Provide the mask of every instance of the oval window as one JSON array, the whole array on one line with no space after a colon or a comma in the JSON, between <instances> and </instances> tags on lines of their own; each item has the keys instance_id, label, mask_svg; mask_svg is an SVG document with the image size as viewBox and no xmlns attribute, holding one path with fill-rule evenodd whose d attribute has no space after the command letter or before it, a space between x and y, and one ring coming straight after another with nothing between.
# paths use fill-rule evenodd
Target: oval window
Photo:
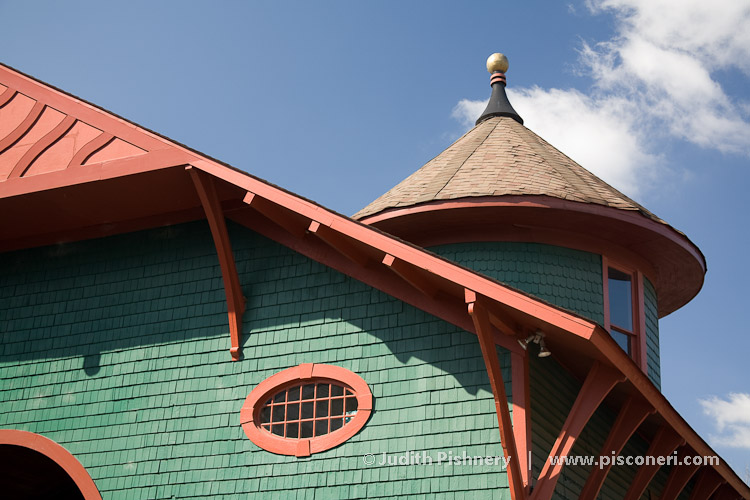
<instances>
[{"instance_id":1,"label":"oval window","mask_svg":"<svg viewBox=\"0 0 750 500\"><path fill-rule=\"evenodd\" d=\"M303 364L283 371L263 381L249 394L241 411L241 421L243 429L251 441L262 448L277 454L305 456L329 449L345 441L357 433L368 420L372 407L372 394L362 378L350 371L333 365L313 364Z\"/></svg>"}]
</instances>

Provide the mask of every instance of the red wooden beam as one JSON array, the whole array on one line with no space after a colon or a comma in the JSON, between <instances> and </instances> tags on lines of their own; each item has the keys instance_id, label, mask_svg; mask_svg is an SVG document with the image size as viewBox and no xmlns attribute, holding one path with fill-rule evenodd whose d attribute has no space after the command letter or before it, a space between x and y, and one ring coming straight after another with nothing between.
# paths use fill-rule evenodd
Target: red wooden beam
<instances>
[{"instance_id":1,"label":"red wooden beam","mask_svg":"<svg viewBox=\"0 0 750 500\"><path fill-rule=\"evenodd\" d=\"M467 289L465 293L465 300L477 334L494 397L502 447L505 458L509 460L507 470L510 492L512 500L522 500L526 498L526 494L521 475L517 449L502 374L487 310L479 303L476 293Z\"/></svg>"},{"instance_id":2,"label":"red wooden beam","mask_svg":"<svg viewBox=\"0 0 750 500\"><path fill-rule=\"evenodd\" d=\"M582 386L559 435L541 472L531 497L532 500L548 500L552 497L563 466L562 462L558 458L567 457L578 437L593 414L604 399L614 387L618 383L625 380L624 375L595 361ZM555 460L551 460L554 456Z\"/></svg>"},{"instance_id":3,"label":"red wooden beam","mask_svg":"<svg viewBox=\"0 0 750 500\"><path fill-rule=\"evenodd\" d=\"M515 352L511 350L511 373L513 418L513 431L516 442L520 472L526 495L530 493L531 479L530 475L532 443L529 380L529 366L528 351Z\"/></svg>"},{"instance_id":4,"label":"red wooden beam","mask_svg":"<svg viewBox=\"0 0 750 500\"><path fill-rule=\"evenodd\" d=\"M695 455L696 453L690 446L683 446L678 454L678 465L673 466L659 500L676 500L678 496L682 491L689 481L701 466L692 464L688 465L685 464L686 457Z\"/></svg>"},{"instance_id":5,"label":"red wooden beam","mask_svg":"<svg viewBox=\"0 0 750 500\"><path fill-rule=\"evenodd\" d=\"M712 498L714 500L741 500L741 496L737 492L730 484L725 484L719 488Z\"/></svg>"},{"instance_id":6,"label":"red wooden beam","mask_svg":"<svg viewBox=\"0 0 750 500\"><path fill-rule=\"evenodd\" d=\"M689 500L708 500L711 496L725 481L718 472L709 466L705 466L701 470L690 495Z\"/></svg>"},{"instance_id":7,"label":"red wooden beam","mask_svg":"<svg viewBox=\"0 0 750 500\"><path fill-rule=\"evenodd\" d=\"M227 303L231 342L230 354L233 361L240 360L242 317L245 307L245 299L242 292L227 230L224 215L215 189L213 177L189 166L185 168L190 174L207 217L218 256L223 279Z\"/></svg>"},{"instance_id":8,"label":"red wooden beam","mask_svg":"<svg viewBox=\"0 0 750 500\"><path fill-rule=\"evenodd\" d=\"M509 322L503 319L502 319L493 312L489 310L490 320L491 324L496 327L499 331L505 335L514 336L521 332L523 330L514 322Z\"/></svg>"},{"instance_id":9,"label":"red wooden beam","mask_svg":"<svg viewBox=\"0 0 750 500\"><path fill-rule=\"evenodd\" d=\"M291 211L264 198L252 192L248 192L244 197L243 201L257 212L277 225L292 235L297 237L302 238L307 234L307 229L309 221L294 215Z\"/></svg>"},{"instance_id":10,"label":"red wooden beam","mask_svg":"<svg viewBox=\"0 0 750 500\"><path fill-rule=\"evenodd\" d=\"M599 454L600 457L610 457L618 455L633 434L649 414L654 413L654 409L638 396L631 396L622 406L603 446ZM610 464L593 468L579 496L579 500L595 500L613 464Z\"/></svg>"},{"instance_id":11,"label":"red wooden beam","mask_svg":"<svg viewBox=\"0 0 750 500\"><path fill-rule=\"evenodd\" d=\"M644 458L647 459L656 459L659 457L667 457L673 453L675 449L686 441L668 425L660 427L653 439ZM624 500L638 500L646 489L651 481L662 465L655 461L652 463L646 462L638 468L636 475L629 488Z\"/></svg>"},{"instance_id":12,"label":"red wooden beam","mask_svg":"<svg viewBox=\"0 0 750 500\"><path fill-rule=\"evenodd\" d=\"M439 286L425 277L425 273L420 272L403 261L387 253L382 261L385 266L413 287L429 297L435 297L439 291Z\"/></svg>"},{"instance_id":13,"label":"red wooden beam","mask_svg":"<svg viewBox=\"0 0 750 500\"><path fill-rule=\"evenodd\" d=\"M327 226L323 225L316 221L312 221L308 227L307 232L315 236L345 257L360 265L365 266L369 264L370 258L366 255L350 241L349 241L339 233L332 230Z\"/></svg>"}]
</instances>

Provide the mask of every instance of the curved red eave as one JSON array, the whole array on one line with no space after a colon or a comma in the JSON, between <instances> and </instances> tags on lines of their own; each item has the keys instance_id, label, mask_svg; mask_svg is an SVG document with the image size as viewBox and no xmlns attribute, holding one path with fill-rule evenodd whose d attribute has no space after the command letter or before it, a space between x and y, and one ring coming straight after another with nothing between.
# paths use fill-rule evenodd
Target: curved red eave
<instances>
[{"instance_id":1,"label":"curved red eave","mask_svg":"<svg viewBox=\"0 0 750 500\"><path fill-rule=\"evenodd\" d=\"M506 195L493 197L478 197L436 201L400 208L390 208L374 215L364 217L359 221L424 247L465 242L508 241L543 243L572 248L606 256L632 268L641 270L656 288L660 318L680 308L697 295L703 284L706 271L705 257L696 245L680 232L663 222L634 210L626 210L593 203L564 200L550 196L532 195Z\"/></svg>"},{"instance_id":2,"label":"curved red eave","mask_svg":"<svg viewBox=\"0 0 750 500\"><path fill-rule=\"evenodd\" d=\"M0 445L12 445L27 448L37 452L49 458L62 468L70 477L79 489L85 500L101 500L102 498L93 480L80 462L69 452L65 448L53 441L41 435L26 431L7 429L0 429Z\"/></svg>"}]
</instances>

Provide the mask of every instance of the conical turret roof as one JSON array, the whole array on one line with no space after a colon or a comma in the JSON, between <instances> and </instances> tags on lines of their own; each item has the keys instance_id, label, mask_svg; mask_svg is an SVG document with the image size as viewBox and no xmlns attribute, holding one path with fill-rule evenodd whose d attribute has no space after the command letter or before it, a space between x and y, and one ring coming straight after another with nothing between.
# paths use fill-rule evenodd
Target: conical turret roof
<instances>
[{"instance_id":1,"label":"conical turret roof","mask_svg":"<svg viewBox=\"0 0 750 500\"><path fill-rule=\"evenodd\" d=\"M494 116L482 121L445 150L407 178L354 215L354 219L363 219L392 208L401 208L435 201L477 197L518 195L545 196L571 201L596 204L619 209L636 211L658 222L665 223L646 209L575 162L512 117Z\"/></svg>"},{"instance_id":2,"label":"conical turret roof","mask_svg":"<svg viewBox=\"0 0 750 500\"><path fill-rule=\"evenodd\" d=\"M701 288L706 269L705 259L699 249L682 233L581 166L523 125L523 120L509 102L505 91L508 62L503 54L494 54L488 59L487 68L491 75L492 96L475 126L445 150L397 185L355 214L354 218L416 244L427 247L451 243L490 241L519 241L543 243L582 250L601 255L629 269L641 271L656 286L660 316L668 314L688 302Z\"/></svg>"}]
</instances>

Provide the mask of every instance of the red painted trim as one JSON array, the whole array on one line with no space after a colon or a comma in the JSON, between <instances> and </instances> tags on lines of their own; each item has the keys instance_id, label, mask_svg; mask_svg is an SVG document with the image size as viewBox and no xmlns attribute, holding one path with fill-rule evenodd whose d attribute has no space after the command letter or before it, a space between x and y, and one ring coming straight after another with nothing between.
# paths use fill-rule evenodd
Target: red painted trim
<instances>
[{"instance_id":1,"label":"red painted trim","mask_svg":"<svg viewBox=\"0 0 750 500\"><path fill-rule=\"evenodd\" d=\"M440 289L439 284L430 280L429 275L426 275L411 267L403 261L397 259L387 253L383 259L382 264L384 265L410 285L421 292L430 297L434 297L439 293Z\"/></svg>"},{"instance_id":2,"label":"red painted trim","mask_svg":"<svg viewBox=\"0 0 750 500\"><path fill-rule=\"evenodd\" d=\"M114 140L115 136L110 133L103 132L84 145L81 149L74 154L66 168L74 167L83 165L91 156L106 146Z\"/></svg>"},{"instance_id":3,"label":"red painted trim","mask_svg":"<svg viewBox=\"0 0 750 500\"><path fill-rule=\"evenodd\" d=\"M678 458L680 465L673 466L659 500L676 500L687 484L701 466L699 465L685 465L685 458L689 456L695 456L695 453L688 445L681 448Z\"/></svg>"},{"instance_id":4,"label":"red painted trim","mask_svg":"<svg viewBox=\"0 0 750 500\"><path fill-rule=\"evenodd\" d=\"M608 258L604 255L602 255L602 276L603 290L604 312L604 327L608 332L611 328L610 317L610 304L609 295L608 276L609 262Z\"/></svg>"},{"instance_id":5,"label":"red painted trim","mask_svg":"<svg viewBox=\"0 0 750 500\"><path fill-rule=\"evenodd\" d=\"M0 108L1 108L13 99L17 93L17 91L9 87L1 94L0 95Z\"/></svg>"},{"instance_id":6,"label":"red painted trim","mask_svg":"<svg viewBox=\"0 0 750 500\"><path fill-rule=\"evenodd\" d=\"M59 124L41 138L35 142L16 164L7 177L12 178L22 177L34 161L45 151L59 140L73 127L76 122L75 118L67 115Z\"/></svg>"},{"instance_id":7,"label":"red painted trim","mask_svg":"<svg viewBox=\"0 0 750 500\"><path fill-rule=\"evenodd\" d=\"M77 486L85 500L101 500L102 498L94 482L82 464L69 452L59 444L41 435L25 431L8 429L0 429L0 444L18 446L30 449L45 456L53 461L64 470Z\"/></svg>"},{"instance_id":8,"label":"red painted trim","mask_svg":"<svg viewBox=\"0 0 750 500\"><path fill-rule=\"evenodd\" d=\"M668 426L661 426L653 438L645 456L650 457L666 457L670 455L681 445L685 443L685 440ZM661 466L658 464L644 464L639 467L635 477L632 482L623 500L638 500L644 492L653 478L656 474Z\"/></svg>"},{"instance_id":9,"label":"red painted trim","mask_svg":"<svg viewBox=\"0 0 750 500\"><path fill-rule=\"evenodd\" d=\"M555 443L552 448L549 457L567 457L580 434L591 417L604 399L615 386L626 379L622 374L595 361L583 384ZM564 464L558 461L554 464L548 459L544 465L536 485L531 496L531 500L546 500L551 499Z\"/></svg>"},{"instance_id":10,"label":"red painted trim","mask_svg":"<svg viewBox=\"0 0 750 500\"><path fill-rule=\"evenodd\" d=\"M619 264L610 260L606 256L602 256L602 268L604 308L604 325L607 330L613 330L631 336L631 357L641 368L644 373L648 373L647 356L647 340L645 316L645 301L643 286L643 273ZM609 288L608 272L610 268L628 274L631 278L631 308L633 331L611 325L610 319Z\"/></svg>"},{"instance_id":11,"label":"red painted trim","mask_svg":"<svg viewBox=\"0 0 750 500\"><path fill-rule=\"evenodd\" d=\"M66 187L84 183L126 176L161 169L190 164L194 158L177 149L159 150L132 157L85 165L78 168L53 171L40 175L10 179L0 183L0 199Z\"/></svg>"},{"instance_id":12,"label":"red painted trim","mask_svg":"<svg viewBox=\"0 0 750 500\"><path fill-rule=\"evenodd\" d=\"M700 472L691 492L689 500L708 500L711 496L725 481L715 470L710 467L703 467Z\"/></svg>"},{"instance_id":13,"label":"red painted trim","mask_svg":"<svg viewBox=\"0 0 750 500\"><path fill-rule=\"evenodd\" d=\"M243 200L243 201L257 212L271 221L292 235L301 238L305 236L308 230L309 224L313 219L306 221L293 212L282 206L273 204L261 196L257 196L252 191L248 191Z\"/></svg>"},{"instance_id":14,"label":"red painted trim","mask_svg":"<svg viewBox=\"0 0 750 500\"><path fill-rule=\"evenodd\" d=\"M332 365L320 364L304 364L284 370L266 379L253 389L246 399L241 411L241 425L248 438L258 446L270 452L283 455L304 456L324 451L343 443L361 430L368 420L372 411L372 394L366 382L358 375L344 368ZM278 436L264 430L256 423L260 409L266 400L276 393L291 386L313 380L328 381L345 385L353 391L358 403L357 412L349 423L337 430L325 435L308 439L289 439Z\"/></svg>"},{"instance_id":15,"label":"red painted trim","mask_svg":"<svg viewBox=\"0 0 750 500\"><path fill-rule=\"evenodd\" d=\"M512 388L513 428L517 449L520 471L526 495L530 494L531 478L531 465L532 438L529 380L529 367L528 350L522 353L512 352L511 357Z\"/></svg>"},{"instance_id":16,"label":"red painted trim","mask_svg":"<svg viewBox=\"0 0 750 500\"><path fill-rule=\"evenodd\" d=\"M502 448L505 457L510 460L507 471L511 500L522 500L526 498L526 490L524 486L520 469L520 463L517 459L518 454L501 367L498 358L487 311L478 301L479 299L474 292L466 290L466 299L468 312L472 319L479 342L494 397Z\"/></svg>"},{"instance_id":17,"label":"red painted trim","mask_svg":"<svg viewBox=\"0 0 750 500\"><path fill-rule=\"evenodd\" d=\"M35 100L94 127L112 133L119 138L140 148L150 151L168 147L168 142L155 134L93 105L85 102L69 94L63 92L8 67L0 64L0 82Z\"/></svg>"},{"instance_id":18,"label":"red painted trim","mask_svg":"<svg viewBox=\"0 0 750 500\"><path fill-rule=\"evenodd\" d=\"M510 319L506 320L499 317L491 312L489 313L490 319L490 323L498 329L502 334L515 337L517 335L522 334L523 328Z\"/></svg>"},{"instance_id":19,"label":"red painted trim","mask_svg":"<svg viewBox=\"0 0 750 500\"><path fill-rule=\"evenodd\" d=\"M45 107L42 103L36 102L24 120L12 131L0 141L0 155L4 152L24 136L30 130L40 117L45 108Z\"/></svg>"},{"instance_id":20,"label":"red painted trim","mask_svg":"<svg viewBox=\"0 0 750 500\"><path fill-rule=\"evenodd\" d=\"M589 203L576 202L545 196L522 195L518 196L484 197L436 201L416 206L392 209L360 220L391 234L425 247L442 244L472 241L513 241L543 243L611 256L633 268L643 271L656 288L659 295L659 316L663 317L690 301L699 291L702 286L706 268L705 259L699 250L686 236L665 223L656 221L634 210L626 210Z\"/></svg>"},{"instance_id":21,"label":"red painted trim","mask_svg":"<svg viewBox=\"0 0 750 500\"><path fill-rule=\"evenodd\" d=\"M639 351L640 361L640 366L644 373L648 374L648 358L647 335L645 311L646 307L645 303L644 280L643 272L637 271L635 277L637 285L637 289L635 294L636 300L636 317L638 328Z\"/></svg>"},{"instance_id":22,"label":"red painted trim","mask_svg":"<svg viewBox=\"0 0 750 500\"><path fill-rule=\"evenodd\" d=\"M641 424L649 415L654 413L654 409L637 396L631 396L620 409L617 417L598 456L606 456L619 455L625 445ZM609 464L605 466L593 467L579 496L579 500L595 500L613 464Z\"/></svg>"},{"instance_id":23,"label":"red painted trim","mask_svg":"<svg viewBox=\"0 0 750 500\"><path fill-rule=\"evenodd\" d=\"M212 177L192 167L187 167L208 220L218 257L223 279L226 297L231 341L230 353L232 361L238 361L240 357L240 351L242 331L242 318L245 308L246 301L241 290L239 279L224 216Z\"/></svg>"},{"instance_id":24,"label":"red painted trim","mask_svg":"<svg viewBox=\"0 0 750 500\"><path fill-rule=\"evenodd\" d=\"M344 240L340 235L326 226L322 225L318 222L313 220L308 227L307 232L313 235L333 248L347 258L360 265L364 266L369 264L370 258L359 250L353 242Z\"/></svg>"},{"instance_id":25,"label":"red painted trim","mask_svg":"<svg viewBox=\"0 0 750 500\"><path fill-rule=\"evenodd\" d=\"M564 210L597 215L624 222L648 229L677 243L694 257L705 268L705 259L699 249L684 235L665 223L659 223L635 210L625 210L602 205L565 200L546 196L511 195L499 197L480 197L468 199L446 200L435 201L419 205L402 208L390 209L368 217L363 217L360 222L370 225L375 225L379 222L417 213L444 210L453 210L463 208L473 208L478 206L489 207L531 207Z\"/></svg>"}]
</instances>

